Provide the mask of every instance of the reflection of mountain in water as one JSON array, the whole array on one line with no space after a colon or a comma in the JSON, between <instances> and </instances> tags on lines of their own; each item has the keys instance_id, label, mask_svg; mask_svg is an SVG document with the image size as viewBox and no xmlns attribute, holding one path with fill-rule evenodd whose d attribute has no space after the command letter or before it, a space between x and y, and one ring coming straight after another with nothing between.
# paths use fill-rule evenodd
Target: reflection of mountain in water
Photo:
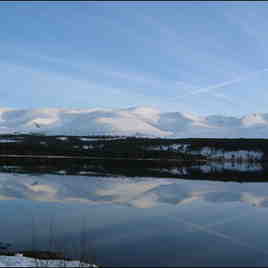
<instances>
[{"instance_id":1,"label":"reflection of mountain in water","mask_svg":"<svg viewBox=\"0 0 268 268\"><path fill-rule=\"evenodd\" d=\"M60 202L82 202L89 205L112 204L117 204L137 207L138 208L148 208L158 206L162 204L177 206L185 205L195 202L221 203L234 202L238 202L260 207L268 207L268 189L266 183L237 183L233 182L227 183L220 182L180 180L168 179L147 178L99 177L71 176L50 175L38 176L10 174L0 173L0 200L6 200L21 199L41 201Z\"/></svg>"}]
</instances>

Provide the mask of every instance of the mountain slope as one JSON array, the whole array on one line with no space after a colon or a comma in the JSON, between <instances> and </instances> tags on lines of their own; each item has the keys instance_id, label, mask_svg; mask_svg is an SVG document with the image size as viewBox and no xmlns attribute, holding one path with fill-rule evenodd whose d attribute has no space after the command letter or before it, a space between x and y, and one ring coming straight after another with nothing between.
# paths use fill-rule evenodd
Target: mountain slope
<instances>
[{"instance_id":1,"label":"mountain slope","mask_svg":"<svg viewBox=\"0 0 268 268\"><path fill-rule=\"evenodd\" d=\"M63 134L68 135L116 134L125 135L150 135L164 137L169 137L188 138L186 137L201 138L264 138L268 137L268 113L264 114L258 113L247 115L241 118L222 116L223 115L199 116L188 113L173 112L163 113L156 109L151 107L134 107L125 109L55 109L51 108L41 109L16 109L0 108L0 133L12 133L16 132L29 133L43 133L49 135Z\"/></svg>"}]
</instances>

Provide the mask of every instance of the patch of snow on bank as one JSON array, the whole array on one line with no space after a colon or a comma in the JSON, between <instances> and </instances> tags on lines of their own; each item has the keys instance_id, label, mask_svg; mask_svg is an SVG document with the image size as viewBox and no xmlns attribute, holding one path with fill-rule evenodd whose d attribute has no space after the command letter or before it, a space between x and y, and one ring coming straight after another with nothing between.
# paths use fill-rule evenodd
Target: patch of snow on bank
<instances>
[{"instance_id":1,"label":"patch of snow on bank","mask_svg":"<svg viewBox=\"0 0 268 268\"><path fill-rule=\"evenodd\" d=\"M190 145L188 144L171 144L173 145L168 145L152 146L147 147L145 148L151 150L168 151L175 151L183 153L185 153Z\"/></svg>"},{"instance_id":2,"label":"patch of snow on bank","mask_svg":"<svg viewBox=\"0 0 268 268\"><path fill-rule=\"evenodd\" d=\"M97 141L101 139L99 138L80 138L80 141L96 141L97 139Z\"/></svg>"},{"instance_id":3,"label":"patch of snow on bank","mask_svg":"<svg viewBox=\"0 0 268 268\"><path fill-rule=\"evenodd\" d=\"M214 149L209 147L205 147L199 152L200 154L212 158L219 158L223 157L226 160L236 159L247 160L251 159L254 160L261 160L263 156L263 152L257 151L251 151L243 150L233 151L213 150Z\"/></svg>"},{"instance_id":4,"label":"patch of snow on bank","mask_svg":"<svg viewBox=\"0 0 268 268\"><path fill-rule=\"evenodd\" d=\"M10 143L21 142L18 140L4 139L0 139L0 143Z\"/></svg>"},{"instance_id":5,"label":"patch of snow on bank","mask_svg":"<svg viewBox=\"0 0 268 268\"><path fill-rule=\"evenodd\" d=\"M41 141L40 144L43 145L47 145L47 142L43 141Z\"/></svg>"},{"instance_id":6,"label":"patch of snow on bank","mask_svg":"<svg viewBox=\"0 0 268 268\"><path fill-rule=\"evenodd\" d=\"M0 256L0 267L88 267L97 268L97 266L93 264L90 264L82 263L78 261L74 261L56 260L47 260L35 259L27 257L21 256L21 254L17 254L16 256Z\"/></svg>"},{"instance_id":7,"label":"patch of snow on bank","mask_svg":"<svg viewBox=\"0 0 268 268\"><path fill-rule=\"evenodd\" d=\"M87 149L86 150L94 148L94 146L90 145L83 145L83 149Z\"/></svg>"},{"instance_id":8,"label":"patch of snow on bank","mask_svg":"<svg viewBox=\"0 0 268 268\"><path fill-rule=\"evenodd\" d=\"M59 140L65 141L68 140L68 137L57 137L58 141Z\"/></svg>"}]
</instances>

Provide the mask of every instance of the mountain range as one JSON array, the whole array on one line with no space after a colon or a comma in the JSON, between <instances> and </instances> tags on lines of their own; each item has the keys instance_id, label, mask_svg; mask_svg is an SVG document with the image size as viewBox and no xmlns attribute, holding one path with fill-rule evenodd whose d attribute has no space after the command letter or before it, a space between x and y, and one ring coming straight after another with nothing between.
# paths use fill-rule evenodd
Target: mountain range
<instances>
[{"instance_id":1,"label":"mountain range","mask_svg":"<svg viewBox=\"0 0 268 268\"><path fill-rule=\"evenodd\" d=\"M75 135L79 136L100 134L123 135L139 135L161 137L194 138L264 138L268 137L268 113L256 113L247 115L240 117L217 115L203 116L195 115L190 113L174 112L161 112L156 108L144 106L121 109L63 109L53 108L31 109L20 109L0 108L0 133L40 133L48 135Z\"/></svg>"}]
</instances>

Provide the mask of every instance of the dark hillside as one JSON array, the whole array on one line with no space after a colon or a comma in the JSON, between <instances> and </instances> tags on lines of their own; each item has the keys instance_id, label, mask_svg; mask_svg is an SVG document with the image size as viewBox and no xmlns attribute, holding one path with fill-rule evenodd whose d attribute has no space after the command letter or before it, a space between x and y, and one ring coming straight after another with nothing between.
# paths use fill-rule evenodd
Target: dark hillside
<instances>
[{"instance_id":1,"label":"dark hillside","mask_svg":"<svg viewBox=\"0 0 268 268\"><path fill-rule=\"evenodd\" d=\"M248 153L248 159L253 161L257 160L264 161L268 161L268 139L175 139L153 138L142 138L114 136L54 136L32 135L0 135L0 155L16 155L69 156L94 157L135 159L148 159L152 158L157 159L176 159L182 161L188 161L205 160L216 156L223 161L226 157L226 153L231 152L238 161L241 157L241 153L236 155L240 151L245 154ZM210 153L205 155L203 151L209 147ZM262 154L258 159L251 154Z\"/></svg>"}]
</instances>

